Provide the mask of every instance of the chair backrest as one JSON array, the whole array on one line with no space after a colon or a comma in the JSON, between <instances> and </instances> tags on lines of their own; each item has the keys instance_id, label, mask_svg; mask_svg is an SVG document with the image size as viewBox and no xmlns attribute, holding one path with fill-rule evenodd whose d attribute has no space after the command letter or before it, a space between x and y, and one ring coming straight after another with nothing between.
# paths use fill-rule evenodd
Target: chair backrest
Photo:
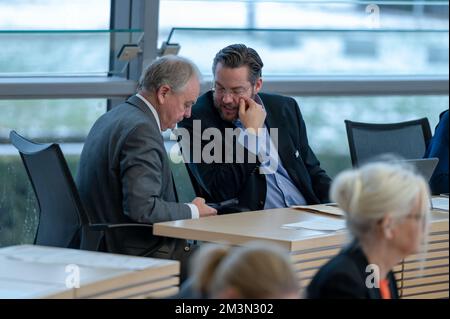
<instances>
[{"instance_id":1,"label":"chair backrest","mask_svg":"<svg viewBox=\"0 0 450 319\"><path fill-rule=\"evenodd\" d=\"M58 144L38 144L24 138L14 131L10 131L10 142L18 149L39 204L39 222L34 244L40 245L73 248L79 248L81 243L81 226L87 224L87 218L82 205L73 179L64 157Z\"/></svg>"},{"instance_id":2,"label":"chair backrest","mask_svg":"<svg viewBox=\"0 0 450 319\"><path fill-rule=\"evenodd\" d=\"M345 122L350 152L352 162L353 166L357 166L376 156L386 153L398 155L406 159L412 159L423 158L428 144L431 138L431 129L427 118L397 123L381 124L354 122L347 120Z\"/></svg>"}]
</instances>

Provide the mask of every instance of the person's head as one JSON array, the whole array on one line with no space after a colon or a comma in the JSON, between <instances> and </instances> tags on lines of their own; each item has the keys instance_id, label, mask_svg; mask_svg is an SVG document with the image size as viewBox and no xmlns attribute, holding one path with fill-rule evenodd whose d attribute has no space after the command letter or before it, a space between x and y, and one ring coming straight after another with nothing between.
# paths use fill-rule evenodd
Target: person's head
<instances>
[{"instance_id":1,"label":"person's head","mask_svg":"<svg viewBox=\"0 0 450 319\"><path fill-rule=\"evenodd\" d=\"M213 86L214 90L214 105L222 118L227 121L232 121L238 118L238 113L239 101L242 96L253 98L260 90L262 86L262 71L263 63L257 52L253 49L241 44L233 44L224 48L217 53L214 59L212 69L214 80Z\"/></svg>"},{"instance_id":2,"label":"person's head","mask_svg":"<svg viewBox=\"0 0 450 319\"><path fill-rule=\"evenodd\" d=\"M184 118L191 116L191 110L197 99L200 91L200 73L194 63L187 59L179 56L168 55L157 59L148 66L143 73L140 79L138 89L139 93L150 101L157 111L160 118L161 125L161 129L165 130L169 128L174 128L176 124Z\"/></svg>"},{"instance_id":3,"label":"person's head","mask_svg":"<svg viewBox=\"0 0 450 319\"><path fill-rule=\"evenodd\" d=\"M209 293L209 286L211 281L218 266L222 261L228 254L231 247L226 245L207 244L203 244L199 250L197 250L194 256L191 260L190 265L191 275L193 279L193 286L195 290L199 292L200 295L206 297Z\"/></svg>"},{"instance_id":4,"label":"person's head","mask_svg":"<svg viewBox=\"0 0 450 319\"><path fill-rule=\"evenodd\" d=\"M198 254L202 257L200 266L200 258L196 259L199 266L196 271L197 275L198 288L205 294L212 298L242 298L246 299L267 298L299 298L300 294L300 288L299 283L288 254L280 247L269 243L255 242L243 247L237 247L231 248L220 246L205 246L203 253Z\"/></svg>"},{"instance_id":5,"label":"person's head","mask_svg":"<svg viewBox=\"0 0 450 319\"><path fill-rule=\"evenodd\" d=\"M398 163L378 162L367 164L357 169L346 171L338 175L332 184L330 192L331 199L336 202L346 215L347 226L351 234L362 243L383 244L397 254L400 259L418 251L426 233L429 210L429 190L427 182L411 168Z\"/></svg>"}]
</instances>

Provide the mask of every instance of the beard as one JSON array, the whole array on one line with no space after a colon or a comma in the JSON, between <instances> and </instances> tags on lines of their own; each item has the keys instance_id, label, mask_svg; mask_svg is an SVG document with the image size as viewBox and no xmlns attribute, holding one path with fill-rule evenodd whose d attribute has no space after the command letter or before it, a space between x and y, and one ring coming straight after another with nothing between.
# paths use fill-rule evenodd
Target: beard
<instances>
[{"instance_id":1,"label":"beard","mask_svg":"<svg viewBox=\"0 0 450 319\"><path fill-rule=\"evenodd\" d=\"M239 118L239 99L236 103L233 99L233 103L224 103L220 101L215 97L213 98L214 102L214 106L217 111L222 119L223 120L228 122L232 122ZM253 88L251 94L250 98L254 99L255 97L254 91Z\"/></svg>"},{"instance_id":2,"label":"beard","mask_svg":"<svg viewBox=\"0 0 450 319\"><path fill-rule=\"evenodd\" d=\"M215 102L214 105L220 116L224 121L231 122L235 120L239 117L239 105L234 104L226 104Z\"/></svg>"}]
</instances>

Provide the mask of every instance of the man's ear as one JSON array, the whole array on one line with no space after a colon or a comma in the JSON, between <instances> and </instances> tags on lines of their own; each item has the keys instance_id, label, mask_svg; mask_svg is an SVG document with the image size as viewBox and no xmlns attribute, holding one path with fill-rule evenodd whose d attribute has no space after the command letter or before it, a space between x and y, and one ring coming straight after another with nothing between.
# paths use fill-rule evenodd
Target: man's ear
<instances>
[{"instance_id":1,"label":"man's ear","mask_svg":"<svg viewBox=\"0 0 450 319\"><path fill-rule=\"evenodd\" d=\"M381 230L385 238L389 239L393 239L394 235L394 228L393 230L394 224L394 220L390 214L388 214L384 216L381 222Z\"/></svg>"},{"instance_id":2,"label":"man's ear","mask_svg":"<svg viewBox=\"0 0 450 319\"><path fill-rule=\"evenodd\" d=\"M256 80L255 87L255 94L259 93L260 89L261 90L263 83L263 81L261 77L260 77Z\"/></svg>"},{"instance_id":3,"label":"man's ear","mask_svg":"<svg viewBox=\"0 0 450 319\"><path fill-rule=\"evenodd\" d=\"M158 88L156 92L156 96L158 103L162 105L166 101L167 95L171 90L170 86L166 85L162 85L162 86Z\"/></svg>"}]
</instances>

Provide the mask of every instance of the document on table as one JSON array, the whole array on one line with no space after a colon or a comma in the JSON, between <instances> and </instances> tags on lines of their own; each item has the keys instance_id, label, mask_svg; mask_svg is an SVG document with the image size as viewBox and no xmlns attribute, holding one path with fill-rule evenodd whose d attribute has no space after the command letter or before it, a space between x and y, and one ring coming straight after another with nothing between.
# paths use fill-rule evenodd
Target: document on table
<instances>
[{"instance_id":1,"label":"document on table","mask_svg":"<svg viewBox=\"0 0 450 319\"><path fill-rule=\"evenodd\" d=\"M300 205L292 206L290 207L298 210L310 212L315 213L322 213L339 216L344 216L344 212L339 208L338 208L336 204L319 204L315 205L306 205L304 206Z\"/></svg>"},{"instance_id":2,"label":"document on table","mask_svg":"<svg viewBox=\"0 0 450 319\"><path fill-rule=\"evenodd\" d=\"M294 229L296 230L305 229L323 231L336 231L344 229L346 228L345 220L325 218L318 217L313 219L305 221L294 223L286 224L282 225L282 228L289 229Z\"/></svg>"},{"instance_id":3,"label":"document on table","mask_svg":"<svg viewBox=\"0 0 450 319\"><path fill-rule=\"evenodd\" d=\"M432 198L432 208L449 212L449 198L439 197L434 197L436 198Z\"/></svg>"},{"instance_id":4,"label":"document on table","mask_svg":"<svg viewBox=\"0 0 450 319\"><path fill-rule=\"evenodd\" d=\"M96 267L112 269L133 270L141 270L152 267L158 267L163 265L166 261L162 259L139 257L88 251L51 247L28 245L13 246L2 249L0 255L12 260L19 260L25 262L34 263L57 264L76 264L85 267Z\"/></svg>"}]
</instances>

